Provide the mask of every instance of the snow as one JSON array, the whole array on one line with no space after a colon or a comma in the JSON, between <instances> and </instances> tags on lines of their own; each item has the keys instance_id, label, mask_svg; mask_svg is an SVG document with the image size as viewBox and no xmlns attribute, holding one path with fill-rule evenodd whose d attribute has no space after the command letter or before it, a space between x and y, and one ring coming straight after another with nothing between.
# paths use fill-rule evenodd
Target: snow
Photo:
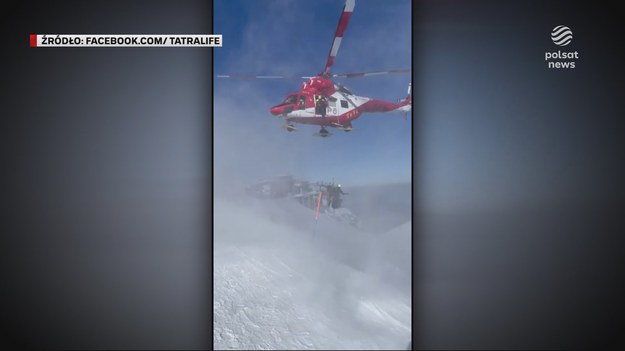
<instances>
[{"instance_id":1,"label":"snow","mask_svg":"<svg viewBox=\"0 0 625 351\"><path fill-rule=\"evenodd\" d=\"M353 226L327 214L321 214L317 223L314 219L314 212L291 199L263 200L250 198L216 199L214 211L214 349L405 349L411 338L410 244L411 226L409 221L386 233L373 234L360 231Z\"/></svg>"}]
</instances>

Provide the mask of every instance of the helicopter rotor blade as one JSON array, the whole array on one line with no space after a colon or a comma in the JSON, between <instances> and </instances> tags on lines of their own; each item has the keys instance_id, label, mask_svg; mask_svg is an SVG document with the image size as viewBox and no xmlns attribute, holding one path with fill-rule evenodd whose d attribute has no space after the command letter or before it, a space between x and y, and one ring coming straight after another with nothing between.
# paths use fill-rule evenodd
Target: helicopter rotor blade
<instances>
[{"instance_id":1,"label":"helicopter rotor blade","mask_svg":"<svg viewBox=\"0 0 625 351\"><path fill-rule=\"evenodd\" d=\"M371 72L352 73L340 74L334 74L330 76L333 78L353 78L373 76L381 75L390 74L409 73L412 70L408 69L396 69L394 70L379 71Z\"/></svg>"},{"instance_id":2,"label":"helicopter rotor blade","mask_svg":"<svg viewBox=\"0 0 625 351\"><path fill-rule=\"evenodd\" d=\"M295 76L275 75L216 75L216 78L240 79L307 79L312 77L302 76Z\"/></svg>"},{"instance_id":3,"label":"helicopter rotor blade","mask_svg":"<svg viewBox=\"0 0 625 351\"><path fill-rule=\"evenodd\" d=\"M323 73L329 74L330 70L333 65L340 46L341 42L350 19L355 6L355 0L346 0L343 10L339 19L338 25L334 37L333 41L327 60Z\"/></svg>"},{"instance_id":4,"label":"helicopter rotor blade","mask_svg":"<svg viewBox=\"0 0 625 351\"><path fill-rule=\"evenodd\" d=\"M283 75L255 75L242 74L238 75L216 75L215 78L238 79L290 79L295 80L315 78L314 76ZM396 70L391 70L368 72L351 73L339 74L333 74L329 77L334 78L354 78L374 76L390 74L408 73L412 70L408 69L394 69Z\"/></svg>"}]
</instances>

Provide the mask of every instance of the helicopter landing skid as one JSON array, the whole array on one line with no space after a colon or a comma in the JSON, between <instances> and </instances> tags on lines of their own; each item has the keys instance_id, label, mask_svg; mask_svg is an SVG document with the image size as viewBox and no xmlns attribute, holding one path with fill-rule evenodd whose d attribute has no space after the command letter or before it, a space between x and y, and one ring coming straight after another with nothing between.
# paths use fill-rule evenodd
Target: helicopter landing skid
<instances>
[{"instance_id":1,"label":"helicopter landing skid","mask_svg":"<svg viewBox=\"0 0 625 351\"><path fill-rule=\"evenodd\" d=\"M344 132L349 132L353 130L351 124L345 125L343 125L339 123L332 123L331 125L335 128L341 130L346 131Z\"/></svg>"},{"instance_id":2,"label":"helicopter landing skid","mask_svg":"<svg viewBox=\"0 0 625 351\"><path fill-rule=\"evenodd\" d=\"M297 128L292 124L286 124L284 125L280 126L288 131L288 132L297 131Z\"/></svg>"}]
</instances>

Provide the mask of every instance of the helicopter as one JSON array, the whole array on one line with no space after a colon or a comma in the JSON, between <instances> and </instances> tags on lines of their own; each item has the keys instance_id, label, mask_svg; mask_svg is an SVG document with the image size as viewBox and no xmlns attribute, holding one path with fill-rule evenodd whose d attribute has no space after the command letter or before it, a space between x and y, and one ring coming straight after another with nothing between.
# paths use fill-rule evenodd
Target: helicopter
<instances>
[{"instance_id":1,"label":"helicopter","mask_svg":"<svg viewBox=\"0 0 625 351\"><path fill-rule=\"evenodd\" d=\"M353 130L352 123L364 113L381 112L403 112L405 116L411 111L412 99L410 82L408 86L407 96L396 103L355 95L345 86L333 80L333 78L352 78L374 76L387 74L408 73L410 69L400 69L371 72L339 74L331 74L331 69L334 64L342 40L355 6L355 0L346 0L338 24L324 69L315 76L305 76L296 78L307 80L301 84L300 89L287 95L283 102L272 107L268 110L272 115L284 119L286 123L281 127L290 132L298 130L295 124L315 125L320 126L320 131L314 136L326 137L333 135L325 127L331 127L348 132ZM270 79L286 79L295 77L272 75L258 76L252 75L217 75L216 78L247 78Z\"/></svg>"}]
</instances>

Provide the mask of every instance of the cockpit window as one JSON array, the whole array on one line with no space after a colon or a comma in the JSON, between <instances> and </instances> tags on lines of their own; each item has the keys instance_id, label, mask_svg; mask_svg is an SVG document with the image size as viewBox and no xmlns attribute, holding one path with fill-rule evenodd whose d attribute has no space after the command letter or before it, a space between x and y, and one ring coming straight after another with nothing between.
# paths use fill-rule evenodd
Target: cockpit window
<instances>
[{"instance_id":1,"label":"cockpit window","mask_svg":"<svg viewBox=\"0 0 625 351\"><path fill-rule=\"evenodd\" d=\"M304 95L300 95L299 99L299 103L300 105L304 105L306 100L306 96Z\"/></svg>"},{"instance_id":2,"label":"cockpit window","mask_svg":"<svg viewBox=\"0 0 625 351\"><path fill-rule=\"evenodd\" d=\"M290 95L285 99L284 104L295 104L297 100L297 95Z\"/></svg>"}]
</instances>

